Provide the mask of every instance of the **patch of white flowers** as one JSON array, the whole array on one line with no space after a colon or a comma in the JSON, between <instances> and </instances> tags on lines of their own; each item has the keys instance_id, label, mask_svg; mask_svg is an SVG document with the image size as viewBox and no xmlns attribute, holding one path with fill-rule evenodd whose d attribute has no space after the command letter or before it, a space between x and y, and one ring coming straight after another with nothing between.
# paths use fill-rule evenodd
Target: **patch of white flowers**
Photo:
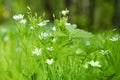
<instances>
[{"instance_id":1,"label":"patch of white flowers","mask_svg":"<svg viewBox=\"0 0 120 80\"><path fill-rule=\"evenodd\" d=\"M49 20L44 20L44 22L48 23L49 22L51 21Z\"/></svg>"},{"instance_id":2,"label":"patch of white flowers","mask_svg":"<svg viewBox=\"0 0 120 80\"><path fill-rule=\"evenodd\" d=\"M32 50L32 54L39 56L43 55L42 54L42 49L41 48L39 49L40 48L35 48L33 52Z\"/></svg>"},{"instance_id":3,"label":"patch of white flowers","mask_svg":"<svg viewBox=\"0 0 120 80\"><path fill-rule=\"evenodd\" d=\"M14 14L13 19L18 20L23 19L24 15L22 14L17 14L19 15L15 15Z\"/></svg>"},{"instance_id":4,"label":"patch of white flowers","mask_svg":"<svg viewBox=\"0 0 120 80\"><path fill-rule=\"evenodd\" d=\"M22 19L20 22L20 23L25 24L26 23L26 19Z\"/></svg>"},{"instance_id":5,"label":"patch of white flowers","mask_svg":"<svg viewBox=\"0 0 120 80\"><path fill-rule=\"evenodd\" d=\"M39 38L41 40L47 38L49 36L50 36L52 35L45 32L41 32L43 33L40 33Z\"/></svg>"},{"instance_id":6,"label":"patch of white flowers","mask_svg":"<svg viewBox=\"0 0 120 80\"><path fill-rule=\"evenodd\" d=\"M45 22L42 22L38 23L38 26L45 26L47 24Z\"/></svg>"},{"instance_id":7,"label":"patch of white flowers","mask_svg":"<svg viewBox=\"0 0 120 80\"><path fill-rule=\"evenodd\" d=\"M52 59L48 59L47 58L46 63L49 65L53 64L54 60Z\"/></svg>"},{"instance_id":8,"label":"patch of white flowers","mask_svg":"<svg viewBox=\"0 0 120 80\"><path fill-rule=\"evenodd\" d=\"M25 24L26 23L26 19L24 19L24 15L22 14L17 14L19 15L15 15L14 14L13 19L17 20L21 20L20 21L21 24Z\"/></svg>"},{"instance_id":9,"label":"patch of white flowers","mask_svg":"<svg viewBox=\"0 0 120 80\"><path fill-rule=\"evenodd\" d=\"M70 25L74 27L75 28L77 28L77 25L76 24L72 24L67 22L65 24L66 26L70 26Z\"/></svg>"},{"instance_id":10,"label":"patch of white flowers","mask_svg":"<svg viewBox=\"0 0 120 80\"><path fill-rule=\"evenodd\" d=\"M69 12L69 10L62 10L61 14L62 12L62 15L67 15Z\"/></svg>"},{"instance_id":11,"label":"patch of white flowers","mask_svg":"<svg viewBox=\"0 0 120 80\"><path fill-rule=\"evenodd\" d=\"M91 61L87 63L94 67L101 67L100 63L98 62L100 61L95 61L91 60Z\"/></svg>"},{"instance_id":12,"label":"patch of white flowers","mask_svg":"<svg viewBox=\"0 0 120 80\"><path fill-rule=\"evenodd\" d=\"M116 36L115 36L110 39L110 40L114 42L117 41L118 41L118 37Z\"/></svg>"},{"instance_id":13,"label":"patch of white flowers","mask_svg":"<svg viewBox=\"0 0 120 80\"><path fill-rule=\"evenodd\" d=\"M77 28L77 25L76 24L72 24L73 27Z\"/></svg>"},{"instance_id":14,"label":"patch of white flowers","mask_svg":"<svg viewBox=\"0 0 120 80\"><path fill-rule=\"evenodd\" d=\"M103 55L108 54L111 52L108 50L101 50L99 53Z\"/></svg>"},{"instance_id":15,"label":"patch of white flowers","mask_svg":"<svg viewBox=\"0 0 120 80\"><path fill-rule=\"evenodd\" d=\"M55 26L51 29L54 31L56 31L56 27Z\"/></svg>"},{"instance_id":16,"label":"patch of white flowers","mask_svg":"<svg viewBox=\"0 0 120 80\"><path fill-rule=\"evenodd\" d=\"M67 26L71 25L71 23L65 23L66 27Z\"/></svg>"},{"instance_id":17,"label":"patch of white flowers","mask_svg":"<svg viewBox=\"0 0 120 80\"><path fill-rule=\"evenodd\" d=\"M51 21L49 20L45 20L43 21L39 23L38 22L38 26L42 27L43 26L44 26L49 22Z\"/></svg>"}]
</instances>

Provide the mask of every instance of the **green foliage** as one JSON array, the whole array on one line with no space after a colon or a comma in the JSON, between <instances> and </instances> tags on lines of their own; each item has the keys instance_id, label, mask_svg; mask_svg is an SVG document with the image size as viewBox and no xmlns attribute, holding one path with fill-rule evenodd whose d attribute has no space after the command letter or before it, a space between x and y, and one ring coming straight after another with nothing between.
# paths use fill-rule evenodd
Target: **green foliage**
<instances>
[{"instance_id":1,"label":"green foliage","mask_svg":"<svg viewBox=\"0 0 120 80\"><path fill-rule=\"evenodd\" d=\"M71 26L66 26L66 27L68 30L70 34L68 34L72 37L76 37L85 38L93 37L94 36L90 33L83 30L77 29L73 26L69 25Z\"/></svg>"},{"instance_id":2,"label":"green foliage","mask_svg":"<svg viewBox=\"0 0 120 80\"><path fill-rule=\"evenodd\" d=\"M0 41L0 80L17 80L15 79L22 80L119 80L120 78L120 70L119 63L120 59L119 56L120 51L119 47L120 43L120 35L116 33L109 32L100 34L96 34L96 35L86 31L79 29L76 28L76 25L71 24L67 22L68 16L67 18L67 13L65 14L62 13L60 19L54 19L53 23L48 20L44 20L43 17L38 17L36 13L33 17L32 12L28 11L28 16L15 15L13 18L16 20L17 24L16 27L12 28L16 30L14 30L5 28L1 28Z\"/></svg>"}]
</instances>

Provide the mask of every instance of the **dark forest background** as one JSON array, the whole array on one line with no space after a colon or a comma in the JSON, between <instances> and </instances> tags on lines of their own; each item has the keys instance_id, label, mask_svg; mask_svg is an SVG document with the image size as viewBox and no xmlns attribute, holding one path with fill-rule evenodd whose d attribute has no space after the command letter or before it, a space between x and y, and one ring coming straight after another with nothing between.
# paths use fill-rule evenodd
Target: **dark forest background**
<instances>
[{"instance_id":1,"label":"dark forest background","mask_svg":"<svg viewBox=\"0 0 120 80\"><path fill-rule=\"evenodd\" d=\"M4 23L5 22L11 18L15 14L22 13L26 13L27 11L27 6L29 6L31 8L32 12L36 12L41 16L44 12L45 14L47 19L49 19L53 20L53 13L57 15L62 10L68 8L66 9L70 10L69 18L69 22L74 23L75 23L79 26L77 27L80 28L90 31L96 31L101 29L104 30L116 28L120 29L120 0L0 0L0 24Z\"/></svg>"}]
</instances>

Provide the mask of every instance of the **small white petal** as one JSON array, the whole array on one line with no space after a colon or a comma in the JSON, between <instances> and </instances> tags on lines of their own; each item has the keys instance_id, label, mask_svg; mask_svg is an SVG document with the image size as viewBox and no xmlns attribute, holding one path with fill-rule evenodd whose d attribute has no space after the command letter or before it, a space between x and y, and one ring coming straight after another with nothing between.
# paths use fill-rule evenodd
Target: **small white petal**
<instances>
[{"instance_id":1,"label":"small white petal","mask_svg":"<svg viewBox=\"0 0 120 80\"><path fill-rule=\"evenodd\" d=\"M77 25L76 24L72 24L73 27L74 25L74 28L77 28Z\"/></svg>"},{"instance_id":2,"label":"small white petal","mask_svg":"<svg viewBox=\"0 0 120 80\"><path fill-rule=\"evenodd\" d=\"M45 37L48 37L48 33L44 32L42 35Z\"/></svg>"},{"instance_id":3,"label":"small white petal","mask_svg":"<svg viewBox=\"0 0 120 80\"><path fill-rule=\"evenodd\" d=\"M69 23L65 23L66 26L72 25Z\"/></svg>"},{"instance_id":4,"label":"small white petal","mask_svg":"<svg viewBox=\"0 0 120 80\"><path fill-rule=\"evenodd\" d=\"M50 20L46 20L43 22L50 22Z\"/></svg>"},{"instance_id":5,"label":"small white petal","mask_svg":"<svg viewBox=\"0 0 120 80\"><path fill-rule=\"evenodd\" d=\"M13 16L13 19L18 20L23 19L24 15L20 14Z\"/></svg>"},{"instance_id":6,"label":"small white petal","mask_svg":"<svg viewBox=\"0 0 120 80\"><path fill-rule=\"evenodd\" d=\"M41 49L36 48L33 52L32 50L32 54L38 55L36 56L42 55L42 49L40 48Z\"/></svg>"},{"instance_id":7,"label":"small white petal","mask_svg":"<svg viewBox=\"0 0 120 80\"><path fill-rule=\"evenodd\" d=\"M20 23L25 24L26 23L26 19L22 19L20 22Z\"/></svg>"},{"instance_id":8,"label":"small white petal","mask_svg":"<svg viewBox=\"0 0 120 80\"><path fill-rule=\"evenodd\" d=\"M111 52L108 50L101 50L99 53L103 55L108 54Z\"/></svg>"},{"instance_id":9,"label":"small white petal","mask_svg":"<svg viewBox=\"0 0 120 80\"><path fill-rule=\"evenodd\" d=\"M94 67L101 67L101 64L100 66L99 61L94 62L92 59L90 62L87 63Z\"/></svg>"},{"instance_id":10,"label":"small white petal","mask_svg":"<svg viewBox=\"0 0 120 80\"><path fill-rule=\"evenodd\" d=\"M51 29L54 31L56 31L56 27L55 26Z\"/></svg>"},{"instance_id":11,"label":"small white petal","mask_svg":"<svg viewBox=\"0 0 120 80\"><path fill-rule=\"evenodd\" d=\"M110 40L114 42L118 40L118 37L112 37Z\"/></svg>"},{"instance_id":12,"label":"small white petal","mask_svg":"<svg viewBox=\"0 0 120 80\"><path fill-rule=\"evenodd\" d=\"M37 25L40 26L45 26L47 24L45 22L41 22Z\"/></svg>"},{"instance_id":13,"label":"small white petal","mask_svg":"<svg viewBox=\"0 0 120 80\"><path fill-rule=\"evenodd\" d=\"M50 36L52 35L45 32L42 32L39 36L40 41L41 40L47 38L49 36Z\"/></svg>"},{"instance_id":14,"label":"small white petal","mask_svg":"<svg viewBox=\"0 0 120 80\"><path fill-rule=\"evenodd\" d=\"M48 59L47 58L46 63L50 65L53 64L54 60L52 59Z\"/></svg>"},{"instance_id":15,"label":"small white petal","mask_svg":"<svg viewBox=\"0 0 120 80\"><path fill-rule=\"evenodd\" d=\"M69 12L69 10L62 10L61 14L62 13L64 15L68 14Z\"/></svg>"}]
</instances>

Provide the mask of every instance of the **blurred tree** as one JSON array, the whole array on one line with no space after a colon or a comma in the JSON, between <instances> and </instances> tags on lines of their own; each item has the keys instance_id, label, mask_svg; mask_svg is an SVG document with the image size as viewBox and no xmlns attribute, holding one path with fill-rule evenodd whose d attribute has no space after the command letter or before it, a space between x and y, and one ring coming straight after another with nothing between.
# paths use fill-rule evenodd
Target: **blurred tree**
<instances>
[{"instance_id":1,"label":"blurred tree","mask_svg":"<svg viewBox=\"0 0 120 80\"><path fill-rule=\"evenodd\" d=\"M11 0L4 0L5 8L7 11L11 12Z\"/></svg>"},{"instance_id":2,"label":"blurred tree","mask_svg":"<svg viewBox=\"0 0 120 80\"><path fill-rule=\"evenodd\" d=\"M120 30L120 0L114 0L114 11L113 20L113 24L114 26L118 26Z\"/></svg>"},{"instance_id":3,"label":"blurred tree","mask_svg":"<svg viewBox=\"0 0 120 80\"><path fill-rule=\"evenodd\" d=\"M44 13L47 14L44 16L48 19L49 17L52 21L53 17L53 13L57 16L59 17L58 12L66 8L70 10L69 18L69 22L73 23L77 23L79 28L83 28L87 30L90 30L95 31L101 28L105 29L110 28L113 26L120 26L120 0L87 0L0 0L0 4L3 4L1 5L0 6L0 20L3 20L3 17L7 17L10 12L14 13L12 14L22 13L26 12L27 8L24 8L29 5L33 12L37 12L40 15Z\"/></svg>"},{"instance_id":4,"label":"blurred tree","mask_svg":"<svg viewBox=\"0 0 120 80\"><path fill-rule=\"evenodd\" d=\"M96 2L95 0L94 7L93 5L94 9L93 13L94 11L93 18L94 16L93 21L93 30L100 29L101 28L106 29L111 27L113 25L111 24L113 12L113 7L112 0L109 0L109 3L107 0L101 1L102 0L98 0Z\"/></svg>"}]
</instances>

